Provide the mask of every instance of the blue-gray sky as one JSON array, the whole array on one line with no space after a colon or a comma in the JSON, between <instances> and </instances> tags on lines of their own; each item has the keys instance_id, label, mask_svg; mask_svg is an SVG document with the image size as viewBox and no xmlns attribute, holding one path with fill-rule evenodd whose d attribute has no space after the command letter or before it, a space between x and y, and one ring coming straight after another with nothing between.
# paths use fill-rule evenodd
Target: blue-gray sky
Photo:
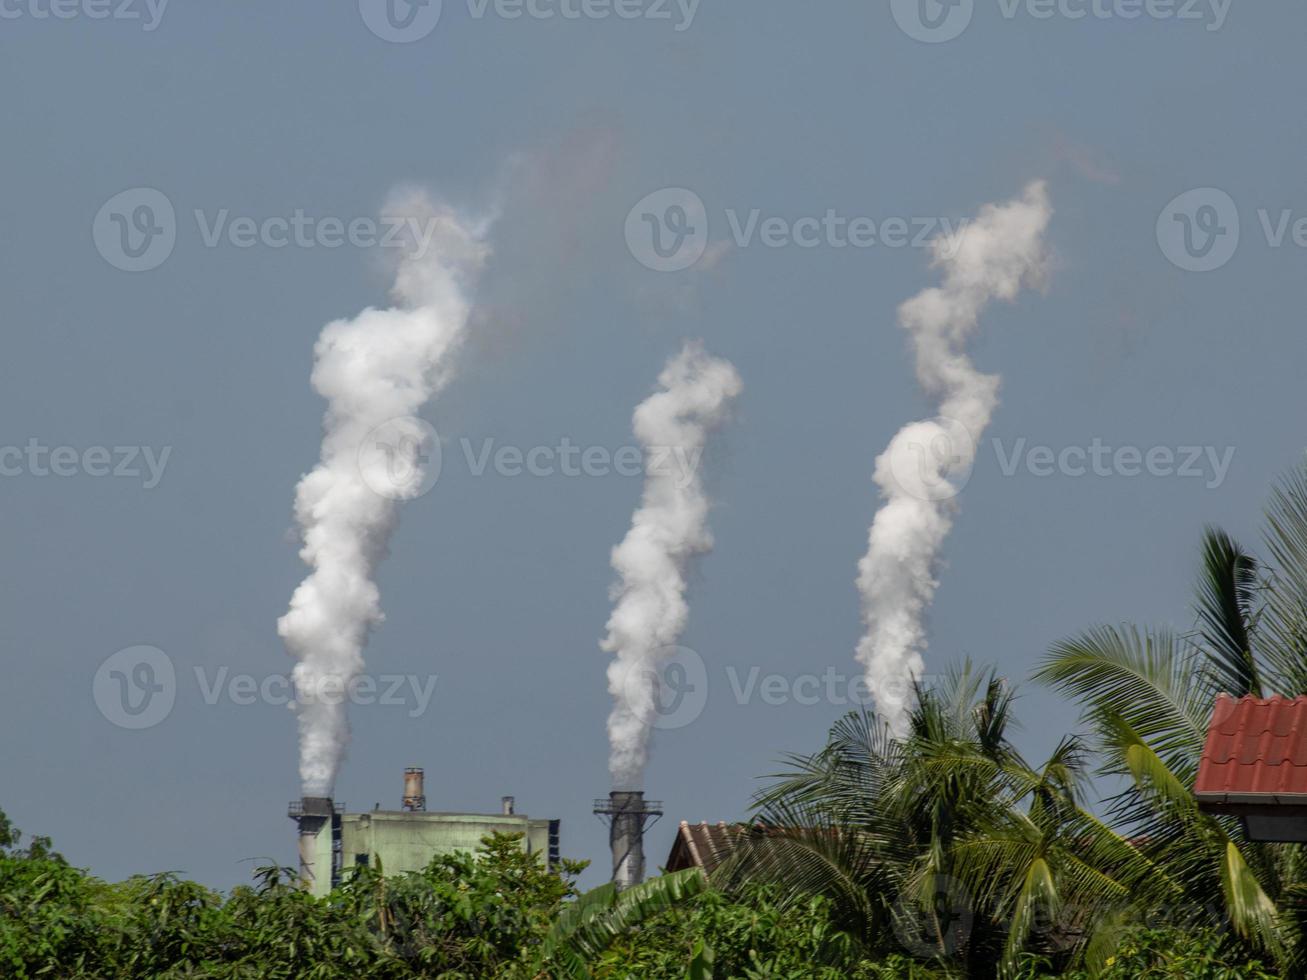
<instances>
[{"instance_id":1,"label":"blue-gray sky","mask_svg":"<svg viewBox=\"0 0 1307 980\"><path fill-rule=\"evenodd\" d=\"M389 278L375 248L205 244L203 224L227 218L368 218L397 184L417 183L458 204L504 206L475 330L457 377L428 415L444 438L444 467L433 491L408 505L379 578L387 618L366 653L371 674L438 674L431 704L358 707L337 797L354 807L398 804L403 766L425 765L431 809L492 809L509 793L532 815L562 817L564 852L607 869L605 833L589 808L607 790L603 635L610 558L641 492L638 477L474 475L459 440L513 447L631 445L630 414L684 338L697 337L738 367L746 389L707 466L717 547L693 576L687 645L706 663L709 698L691 725L658 733L647 787L669 810L650 838L651 865L664 857L676 820L736 819L783 752L814 750L844 706L736 696L731 678L856 673L852 652L860 632L854 573L876 505L872 461L904 422L934 413L917 387L895 308L936 279L922 248L731 245L731 216L960 219L1042 177L1049 179L1055 271L1047 289L989 309L973 349L979 367L1003 375L1002 401L963 495L931 617L930 670L969 656L1022 680L1052 642L1098 621L1188 624L1199 531L1213 521L1254 542L1268 485L1302 456L1303 240L1292 225L1307 209L1297 67L1307 11L1289 4L1140 4L979 0L957 7L958 37L928 44L899 27L911 4L703 0L690 17L504 17L514 9L447 0L435 29L405 44L381 40L356 5L168 3L162 11L70 0L54 18L46 0L1 3L0 312L5 344L0 392L2 476L0 804L24 830L48 834L71 860L109 878L172 868L226 889L268 856L289 864L295 847L284 804L298 793L294 717L280 704L207 703L201 685L290 669L274 624L304 573L291 532L293 487L317 459L323 403L308 385L313 343L324 323L385 301ZM698 265L676 274L648 270L629 251L623 228L635 202L667 186L690 189L704 201L714 244ZM136 731L113 725L91 696L96 672L113 652L141 644L164 650L177 672L176 704L159 724ZM176 248L157 268L125 273L99 252L91 228L106 201L129 188L155 188L176 209ZM1228 472L1199 462L1196 476L1040 472L1032 447L1087 448L1233 447ZM1027 684L1020 744L1036 757L1075 724L1074 708ZM1197 187L1222 190L1186 199L1196 236L1225 228L1209 271L1182 270L1167 204ZM30 463L29 445L78 451L62 477ZM112 449L171 449L158 478ZM101 476L97 446L140 476Z\"/></svg>"}]
</instances>

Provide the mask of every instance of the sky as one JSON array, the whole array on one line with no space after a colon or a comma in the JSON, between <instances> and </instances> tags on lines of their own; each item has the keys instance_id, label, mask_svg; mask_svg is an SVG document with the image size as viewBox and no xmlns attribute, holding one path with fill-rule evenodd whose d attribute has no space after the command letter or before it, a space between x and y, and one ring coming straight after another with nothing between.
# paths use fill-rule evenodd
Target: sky
<instances>
[{"instance_id":1,"label":"sky","mask_svg":"<svg viewBox=\"0 0 1307 980\"><path fill-rule=\"evenodd\" d=\"M398 187L417 187L471 214L498 214L457 374L422 416L440 436L439 479L403 509L377 580L386 617L365 651L374 703L351 706L352 740L334 794L352 809L398 806L405 766L425 766L429 809L494 812L512 794L521 813L561 819L563 853L594 862L583 883L607 877L606 830L590 809L608 791L604 633L615 575L608 561L641 498L641 475L601 466L567 476L559 447L592 448L598 461L636 444L630 416L687 338L736 367L744 388L701 463L715 548L691 569L684 662L703 666L687 708L656 733L645 787L667 812L647 837L650 867L664 860L679 820L739 820L786 752L815 752L849 703L861 627L855 573L878 502L873 463L899 428L935 412L917 385L897 306L938 280L924 238L1044 178L1053 209L1047 285L986 309L970 352L1003 386L946 543L929 624L928 674L972 657L1020 686L1018 746L1036 760L1077 725L1076 708L1027 678L1053 643L1095 624L1127 621L1189 629L1201 530L1218 523L1254 547L1269 487L1302 457L1302 295L1307 286L1307 144L1296 77L1307 10L1291 4L959 0L955 4L597 1L290 4L4 0L0 4L0 321L5 347L0 363L0 806L24 831L48 835L71 861L109 879L171 869L227 890L267 861L295 861L287 803L298 795L296 730L282 681L292 665L275 627L303 574L291 509L296 483L318 460L324 402L309 384L314 341L325 324L387 302L394 252L361 234ZM137 716L115 707L113 671L127 684L168 689ZM826 215L877 231L874 244L827 231ZM537 472L518 472L511 454L539 448ZM645 213L664 221L663 258L653 247ZM695 234L675 235L683 203Z\"/></svg>"}]
</instances>

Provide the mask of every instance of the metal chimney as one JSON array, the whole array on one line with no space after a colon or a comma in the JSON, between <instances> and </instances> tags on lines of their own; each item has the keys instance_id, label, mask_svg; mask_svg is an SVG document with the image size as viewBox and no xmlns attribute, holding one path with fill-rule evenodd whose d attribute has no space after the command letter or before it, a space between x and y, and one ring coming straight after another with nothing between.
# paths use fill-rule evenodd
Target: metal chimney
<instances>
[{"instance_id":1,"label":"metal chimney","mask_svg":"<svg viewBox=\"0 0 1307 980\"><path fill-rule=\"evenodd\" d=\"M611 879L620 892L644 881L645 865L643 838L645 830L663 815L662 802L646 801L642 791L612 791L607 799L596 799L594 813L609 823L613 870Z\"/></svg>"},{"instance_id":2,"label":"metal chimney","mask_svg":"<svg viewBox=\"0 0 1307 980\"><path fill-rule=\"evenodd\" d=\"M404 810L413 811L424 811L426 807L426 800L424 792L424 770L419 767L410 767L405 770L404 781L404 791L402 806Z\"/></svg>"}]
</instances>

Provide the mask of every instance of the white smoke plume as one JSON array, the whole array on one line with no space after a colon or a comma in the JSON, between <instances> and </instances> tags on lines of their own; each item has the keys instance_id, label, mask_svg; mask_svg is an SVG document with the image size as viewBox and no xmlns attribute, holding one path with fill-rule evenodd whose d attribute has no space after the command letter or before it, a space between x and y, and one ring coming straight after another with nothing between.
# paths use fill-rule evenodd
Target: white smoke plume
<instances>
[{"instance_id":1,"label":"white smoke plume","mask_svg":"<svg viewBox=\"0 0 1307 980\"><path fill-rule=\"evenodd\" d=\"M979 315L992 299L1013 300L1024 285L1042 286L1048 264L1043 236L1052 213L1044 182L1031 183L1019 199L984 206L975 220L958 231L934 240L932 266L942 269L943 286L928 288L903 304L898 311L900 324L911 336L919 384L939 405L939 418L905 425L876 461L874 478L885 500L870 529L868 553L860 560L858 580L865 632L856 649L880 718L896 736L906 733L914 685L923 672L926 643L924 616L936 590L935 566L942 543L952 524L959 477L970 473L978 442L996 406L1000 378L978 372L965 352L965 342L976 326Z\"/></svg>"},{"instance_id":2,"label":"white smoke plume","mask_svg":"<svg viewBox=\"0 0 1307 980\"><path fill-rule=\"evenodd\" d=\"M312 570L293 594L288 612L278 621L278 631L296 663L293 671L300 740L300 777L304 796L330 796L349 736L345 694L364 668L362 652L372 627L384 619L373 574L397 522L399 503L424 491L422 462L429 431L415 415L450 380L453 360L464 337L469 313L468 292L489 251L482 241L484 228L427 199L418 191L391 200L385 214L411 216L430 241L414 238L400 262L389 309L368 308L352 319L328 323L316 343L311 385L327 401L320 461L298 484L294 511L304 541L299 555Z\"/></svg>"},{"instance_id":3,"label":"white smoke plume","mask_svg":"<svg viewBox=\"0 0 1307 980\"><path fill-rule=\"evenodd\" d=\"M612 552L612 565L620 578L611 591L615 604L601 648L615 656L608 670L608 684L615 703L608 721L611 776L616 789L636 789L642 785L656 707L657 667L672 654L688 618L685 573L691 558L711 550L713 539L706 523L710 504L696 466L683 467L653 463L659 456L699 462L708 433L722 422L743 384L731 363L708 355L698 343L689 343L669 361L658 379L660 388L634 412L634 433L646 451L647 471L641 506L635 513L627 536Z\"/></svg>"}]
</instances>

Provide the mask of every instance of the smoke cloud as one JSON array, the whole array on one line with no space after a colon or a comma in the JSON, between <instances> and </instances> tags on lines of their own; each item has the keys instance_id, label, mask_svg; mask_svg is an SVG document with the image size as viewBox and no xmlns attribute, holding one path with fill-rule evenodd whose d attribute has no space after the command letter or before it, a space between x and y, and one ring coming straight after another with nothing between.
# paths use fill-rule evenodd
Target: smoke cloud
<instances>
[{"instance_id":1,"label":"smoke cloud","mask_svg":"<svg viewBox=\"0 0 1307 980\"><path fill-rule=\"evenodd\" d=\"M697 469L690 473L649 466L640 509L635 512L629 532L612 553L612 565L620 578L611 591L615 604L601 648L616 655L608 670L609 689L615 703L608 721L611 776L616 789L638 789L642 784L656 708L657 667L671 655L688 619L685 573L691 559L712 549L713 540L706 522L710 504ZM684 458L699 458L709 432L722 422L734 398L742 391L741 380L731 363L708 355L698 343L689 343L669 361L659 378L660 389L639 406L634 413L634 432L648 456L662 450L684 451Z\"/></svg>"},{"instance_id":2,"label":"smoke cloud","mask_svg":"<svg viewBox=\"0 0 1307 980\"><path fill-rule=\"evenodd\" d=\"M976 220L957 232L934 240L932 266L942 269L943 286L928 288L903 304L898 311L900 325L908 331L914 349L918 382L939 404L939 418L911 423L900 430L876 461L874 478L885 500L870 529L868 553L860 560L858 580L865 632L856 649L881 720L898 736L906 733L914 683L923 674L926 643L924 617L936 589L935 564L943 541L951 527L961 480L974 464L976 445L996 407L1000 378L978 372L963 348L982 311L993 299L1013 300L1024 286L1042 286L1048 263L1043 236L1052 213L1045 183L1031 183L1019 199L983 207Z\"/></svg>"},{"instance_id":3,"label":"smoke cloud","mask_svg":"<svg viewBox=\"0 0 1307 980\"><path fill-rule=\"evenodd\" d=\"M300 777L304 796L330 796L349 736L345 694L364 668L362 653L372 627L384 619L373 575L397 522L399 502L422 493L423 458L429 435L415 415L451 379L453 359L464 338L469 312L468 292L489 251L482 239L485 229L414 191L391 199L386 214L422 215L421 228L435 228L430 244L413 242L398 267L390 309L366 309L352 319L328 323L316 343L311 385L327 401L320 463L298 483L294 511L304 541L299 555L312 571L296 590L277 629L293 658L300 742Z\"/></svg>"}]
</instances>

